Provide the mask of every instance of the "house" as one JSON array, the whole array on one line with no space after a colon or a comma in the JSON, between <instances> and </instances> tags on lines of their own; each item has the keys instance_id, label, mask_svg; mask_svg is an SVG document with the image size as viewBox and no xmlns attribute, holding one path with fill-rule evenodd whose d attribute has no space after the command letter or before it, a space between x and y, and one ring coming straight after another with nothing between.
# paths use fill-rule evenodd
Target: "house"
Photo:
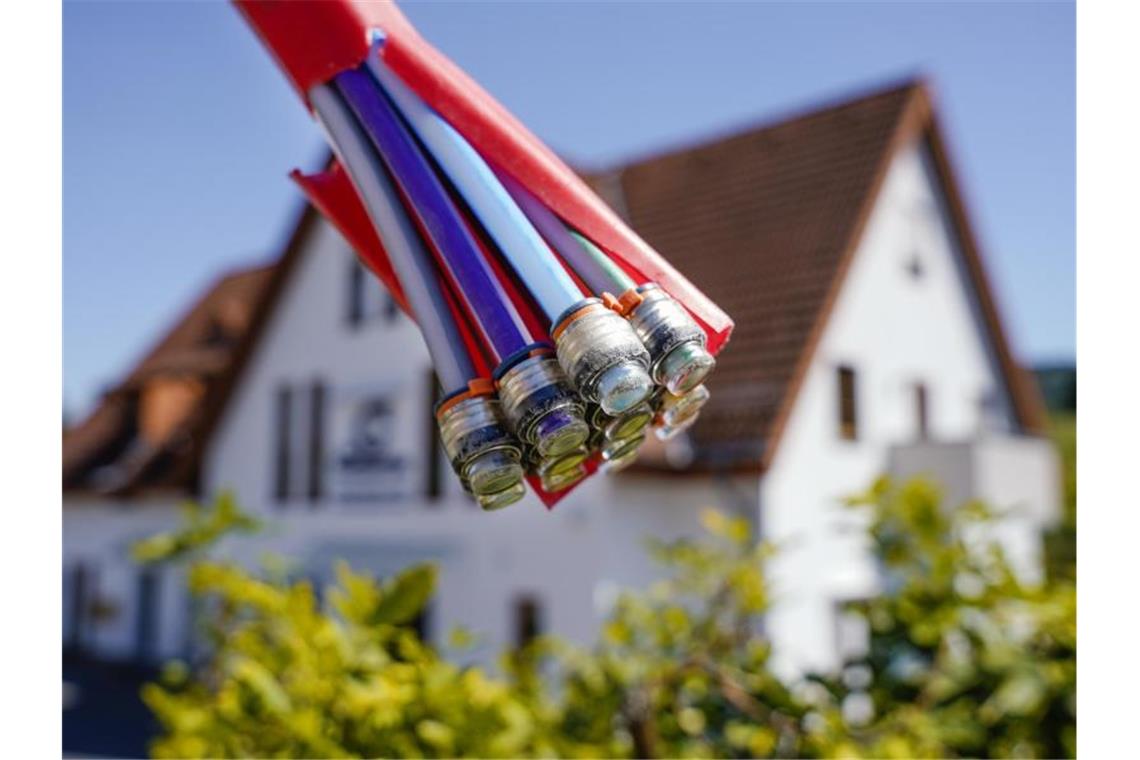
<instances>
[{"instance_id":1,"label":"house","mask_svg":"<svg viewBox=\"0 0 1140 760\"><path fill-rule=\"evenodd\" d=\"M651 581L656 571L639 547L644 537L672 538L695 533L700 507L713 506L748 517L762 536L783 546L772 567L777 604L765 622L780 667L789 673L832 666L860 637L838 610L843 601L875 593L879 573L857 537L839 529L856 518L838 505L882 473L933 475L944 482L952 499L982 498L1015 510L1001 534L1025 574L1039 568L1040 532L1058 513L1058 479L1037 390L1015 361L993 299L925 83L910 81L758 128L637 161L588 179L640 234L732 315L738 326L709 383L713 398L687 437L647 451L640 466L617 476L593 478L549 513L532 497L500 513L482 513L462 494L441 452L430 413L435 394L427 353L414 326L363 271L342 238L311 209L303 210L285 253L268 266L233 273L209 290L84 422L64 435L65 644L113 658L173 656L190 645L190 603L181 591L179 568L138 569L125 556L130 541L173 523L180 500L232 490L244 507L271 521L272 529L253 540L227 543L219 551L252 564L266 549L293 558L301 574L327 581L338 558L381 577L415 561L436 561L442 569L439 593L420 624L435 639L458 623L481 633L485 657L540 630L589 641L620 587Z\"/></svg>"}]
</instances>

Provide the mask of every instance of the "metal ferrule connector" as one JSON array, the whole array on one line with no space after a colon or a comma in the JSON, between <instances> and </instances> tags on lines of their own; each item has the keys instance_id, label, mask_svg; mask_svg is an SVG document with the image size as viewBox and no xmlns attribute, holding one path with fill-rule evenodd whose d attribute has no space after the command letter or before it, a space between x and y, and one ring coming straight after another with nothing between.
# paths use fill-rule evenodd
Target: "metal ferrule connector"
<instances>
[{"instance_id":1,"label":"metal ferrule connector","mask_svg":"<svg viewBox=\"0 0 1140 760\"><path fill-rule=\"evenodd\" d=\"M587 420L593 429L601 432L605 440L614 441L627 439L642 434L646 428L653 420L655 412L650 403L647 401L619 415L607 415L597 406L591 407L587 412Z\"/></svg>"},{"instance_id":2,"label":"metal ferrule connector","mask_svg":"<svg viewBox=\"0 0 1140 760\"><path fill-rule=\"evenodd\" d=\"M558 361L577 390L587 401L598 403L607 414L620 414L643 402L652 390L653 384L648 372L650 356L627 321L596 299L590 299L586 304L564 317L554 330Z\"/></svg>"},{"instance_id":3,"label":"metal ferrule connector","mask_svg":"<svg viewBox=\"0 0 1140 760\"><path fill-rule=\"evenodd\" d=\"M643 434L626 439L608 442L601 451L603 459L602 468L606 473L614 473L626 468L636 460L639 449L647 437Z\"/></svg>"},{"instance_id":4,"label":"metal ferrule connector","mask_svg":"<svg viewBox=\"0 0 1140 760\"><path fill-rule=\"evenodd\" d=\"M555 493L566 490L586 477L587 471L583 465L579 465L575 467L561 472L551 474L541 478L541 482L543 489L549 493Z\"/></svg>"},{"instance_id":5,"label":"metal ferrule connector","mask_svg":"<svg viewBox=\"0 0 1140 760\"><path fill-rule=\"evenodd\" d=\"M565 489L582 479L586 474L584 463L588 459L590 451L583 446L557 456L544 458L538 456L536 452L530 450L530 471L537 475L544 489L551 494Z\"/></svg>"},{"instance_id":6,"label":"metal ferrule connector","mask_svg":"<svg viewBox=\"0 0 1140 760\"><path fill-rule=\"evenodd\" d=\"M661 440L667 440L675 436L695 423L703 406L707 403L711 395L706 386L699 385L682 396L676 396L666 395L661 405L655 425L655 435Z\"/></svg>"},{"instance_id":7,"label":"metal ferrule connector","mask_svg":"<svg viewBox=\"0 0 1140 760\"><path fill-rule=\"evenodd\" d=\"M507 430L498 401L491 396L474 396L445 407L436 415L444 447L453 468L459 477L465 489L477 497L482 505L485 497L497 496L500 501L521 483L523 476L520 446ZM522 497L520 492L517 497L505 503L512 503ZM499 507L507 505L496 502Z\"/></svg>"},{"instance_id":8,"label":"metal ferrule connector","mask_svg":"<svg viewBox=\"0 0 1140 760\"><path fill-rule=\"evenodd\" d=\"M540 355L527 358L510 368L499 380L499 395L508 424L522 443L535 448L542 457L555 456L579 447L587 440L590 430L583 417L584 409L579 397L573 391L556 359L551 355Z\"/></svg>"},{"instance_id":9,"label":"metal ferrule connector","mask_svg":"<svg viewBox=\"0 0 1140 760\"><path fill-rule=\"evenodd\" d=\"M536 473L541 479L553 475L566 473L577 468L585 462L589 455L588 451L584 446L556 457L544 458L537 464Z\"/></svg>"},{"instance_id":10,"label":"metal ferrule connector","mask_svg":"<svg viewBox=\"0 0 1140 760\"><path fill-rule=\"evenodd\" d=\"M498 510L515 503L523 498L526 493L526 486L520 481L509 487L496 493L486 494L476 496L476 501L483 510L488 511Z\"/></svg>"},{"instance_id":11,"label":"metal ferrule connector","mask_svg":"<svg viewBox=\"0 0 1140 760\"><path fill-rule=\"evenodd\" d=\"M682 395L700 384L715 366L715 360L706 349L707 339L706 334L681 305L655 284L647 284L637 290L643 300L629 312L629 322L651 356L650 373L654 381L675 395Z\"/></svg>"},{"instance_id":12,"label":"metal ferrule connector","mask_svg":"<svg viewBox=\"0 0 1140 760\"><path fill-rule=\"evenodd\" d=\"M523 459L528 474L535 476L540 480L543 489L551 494L565 489L585 476L584 463L590 455L591 449L584 445L573 450L554 456L542 457L533 446L524 447Z\"/></svg>"}]
</instances>

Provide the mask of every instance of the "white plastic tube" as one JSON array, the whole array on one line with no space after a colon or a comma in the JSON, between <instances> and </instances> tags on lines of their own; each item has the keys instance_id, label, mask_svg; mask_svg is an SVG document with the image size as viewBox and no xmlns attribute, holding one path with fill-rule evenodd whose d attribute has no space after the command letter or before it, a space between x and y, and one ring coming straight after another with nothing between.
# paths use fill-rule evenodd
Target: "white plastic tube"
<instances>
[{"instance_id":1,"label":"white plastic tube","mask_svg":"<svg viewBox=\"0 0 1140 760\"><path fill-rule=\"evenodd\" d=\"M423 334L437 374L446 395L461 389L476 375L443 294L432 261L389 179L381 162L349 110L332 88L319 84L310 91L309 99L337 154L363 200L373 225L381 240L402 286L410 307Z\"/></svg>"},{"instance_id":2,"label":"white plastic tube","mask_svg":"<svg viewBox=\"0 0 1140 760\"><path fill-rule=\"evenodd\" d=\"M425 103L382 63L374 52L366 61L369 69L466 202L549 319L553 320L583 299L583 295L526 216L507 192L486 162L454 128Z\"/></svg>"}]
</instances>

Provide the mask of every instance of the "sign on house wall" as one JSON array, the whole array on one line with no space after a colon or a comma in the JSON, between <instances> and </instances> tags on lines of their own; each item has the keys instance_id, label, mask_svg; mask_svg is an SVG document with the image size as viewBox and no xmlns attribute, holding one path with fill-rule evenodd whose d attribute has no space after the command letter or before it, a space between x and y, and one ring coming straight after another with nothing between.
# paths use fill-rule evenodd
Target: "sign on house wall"
<instances>
[{"instance_id":1,"label":"sign on house wall","mask_svg":"<svg viewBox=\"0 0 1140 760\"><path fill-rule=\"evenodd\" d=\"M414 461L408 444L416 439L409 429L409 407L415 405L406 403L401 389L390 384L342 386L335 388L332 397L331 441L329 461L331 491L336 500L343 503L370 503L396 501L412 495Z\"/></svg>"}]
</instances>

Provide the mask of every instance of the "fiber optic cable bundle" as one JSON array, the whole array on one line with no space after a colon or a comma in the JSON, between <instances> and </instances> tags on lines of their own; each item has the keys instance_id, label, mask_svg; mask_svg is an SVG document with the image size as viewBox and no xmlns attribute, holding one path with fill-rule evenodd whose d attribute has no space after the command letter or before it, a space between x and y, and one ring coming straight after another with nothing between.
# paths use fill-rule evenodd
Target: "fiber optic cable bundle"
<instances>
[{"instance_id":1,"label":"fiber optic cable bundle","mask_svg":"<svg viewBox=\"0 0 1140 760\"><path fill-rule=\"evenodd\" d=\"M445 57L424 42L393 4L355 0L235 0L240 10L270 49L325 132L336 158L328 172L293 176L420 328L444 394L435 414L446 453L464 488L487 510L507 506L525 495L527 481L548 506L597 470L617 471L631 464L650 433L665 441L692 425L710 394L703 383L733 327L730 318L630 230L568 167Z\"/></svg>"}]
</instances>

